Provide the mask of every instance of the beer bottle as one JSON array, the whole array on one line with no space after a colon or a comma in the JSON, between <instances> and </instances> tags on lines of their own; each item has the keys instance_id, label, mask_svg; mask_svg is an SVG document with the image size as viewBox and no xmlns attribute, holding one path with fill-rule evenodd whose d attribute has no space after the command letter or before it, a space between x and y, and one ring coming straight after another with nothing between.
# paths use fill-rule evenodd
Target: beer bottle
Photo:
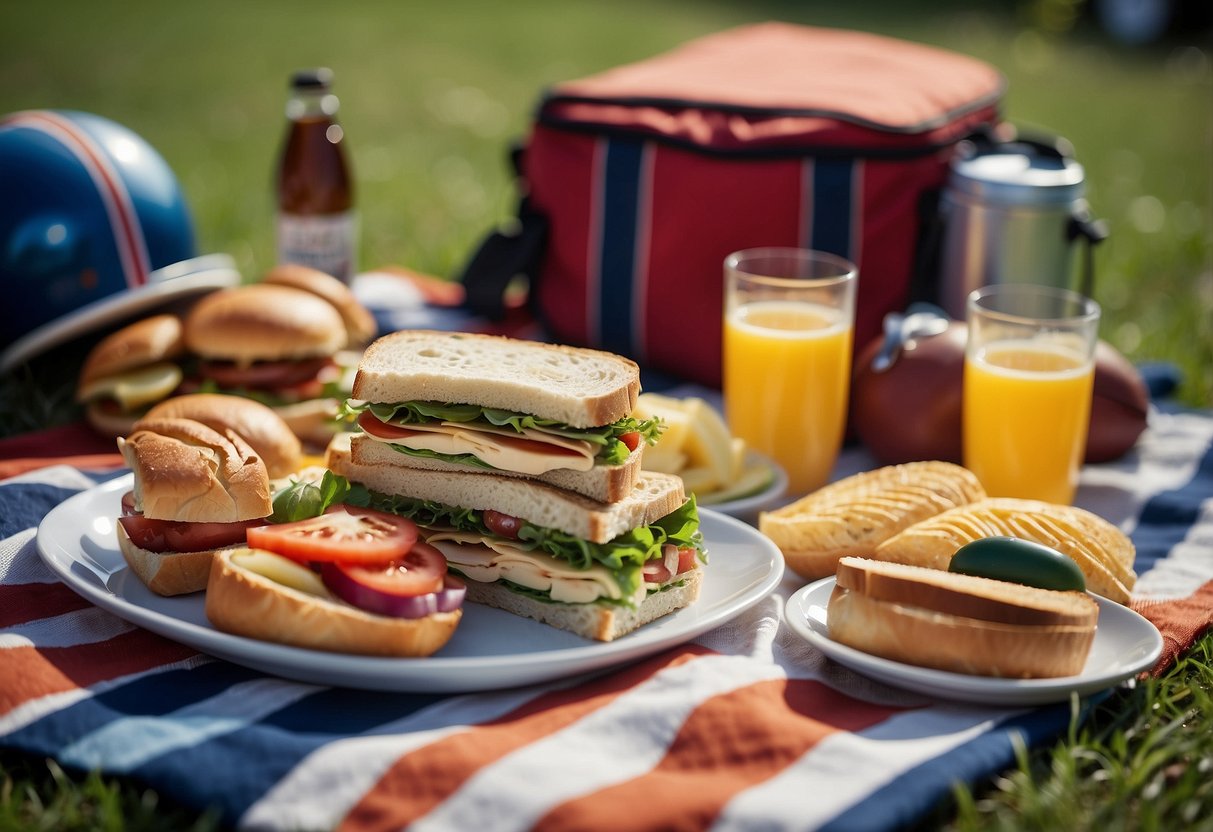
<instances>
[{"instance_id":1,"label":"beer bottle","mask_svg":"<svg viewBox=\"0 0 1213 832\"><path fill-rule=\"evenodd\" d=\"M343 130L336 120L339 101L331 91L333 73L327 68L299 70L291 77L291 93L286 110L288 125L277 173L277 254L279 263L295 263L312 267L349 282L356 268L357 223L353 205L352 178L344 150Z\"/></svg>"}]
</instances>

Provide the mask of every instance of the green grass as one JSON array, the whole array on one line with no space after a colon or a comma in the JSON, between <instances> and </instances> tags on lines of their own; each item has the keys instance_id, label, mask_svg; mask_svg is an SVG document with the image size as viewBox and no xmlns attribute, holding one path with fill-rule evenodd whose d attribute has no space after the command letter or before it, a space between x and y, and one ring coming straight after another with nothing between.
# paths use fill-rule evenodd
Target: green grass
<instances>
[{"instance_id":1,"label":"green grass","mask_svg":"<svg viewBox=\"0 0 1213 832\"><path fill-rule=\"evenodd\" d=\"M1096 297L1106 310L1101 334L1135 361L1171 361L1184 371L1181 401L1198 407L1213 404L1213 71L1209 49L1174 41L1144 49L1121 48L1066 13L1076 4L1062 0L988 3L672 2L555 3L526 0L437 4L375 0L343 4L297 0L91 3L67 2L8 4L0 13L0 113L29 108L78 108L106 115L134 129L160 151L178 174L195 214L201 250L230 252L248 278L272 266L272 169L282 133L287 76L297 66L333 66L357 179L363 266L401 264L443 276L454 274L484 230L507 217L516 197L506 167L506 146L524 133L538 94L546 85L656 53L690 38L740 23L774 18L872 31L949 48L987 60L1004 71L1010 84L1004 113L1017 124L1045 128L1071 139L1085 168L1092 210L1111 224L1111 237L1098 251ZM1213 827L1213 735L1208 726L1213 641L1208 636L1171 674L1111 698L1057 747L1025 754L1019 767L970 792L963 789L926 824L957 829L1168 829ZM0 752L0 829L213 829L213 819L176 807L129 779L68 774L42 761ZM69 350L48 357L31 371L0 379L0 436L71 419L71 386L80 357Z\"/></svg>"}]
</instances>

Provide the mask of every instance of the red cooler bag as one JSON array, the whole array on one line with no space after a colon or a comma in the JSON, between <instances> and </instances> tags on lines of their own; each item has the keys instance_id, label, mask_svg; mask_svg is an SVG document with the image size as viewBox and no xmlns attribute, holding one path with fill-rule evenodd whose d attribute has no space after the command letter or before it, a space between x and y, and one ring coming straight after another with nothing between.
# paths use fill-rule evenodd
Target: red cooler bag
<instances>
[{"instance_id":1,"label":"red cooler bag","mask_svg":"<svg viewBox=\"0 0 1213 832\"><path fill-rule=\"evenodd\" d=\"M723 278L722 261L732 251L759 246L801 246L840 254L859 265L856 349L878 334L883 316L908 302L924 220L923 207L942 185L955 143L996 123L1005 81L995 69L968 56L865 33L768 23L738 28L692 41L668 53L551 88L541 101L532 131L516 160L526 195L519 215L529 230L514 242L530 249L531 266L481 250L469 266L464 282L484 271L486 260L516 271L531 271L531 306L554 340L603 348L632 357L641 365L713 386L720 384ZM484 288L471 285L468 298L486 312Z\"/></svg>"}]
</instances>

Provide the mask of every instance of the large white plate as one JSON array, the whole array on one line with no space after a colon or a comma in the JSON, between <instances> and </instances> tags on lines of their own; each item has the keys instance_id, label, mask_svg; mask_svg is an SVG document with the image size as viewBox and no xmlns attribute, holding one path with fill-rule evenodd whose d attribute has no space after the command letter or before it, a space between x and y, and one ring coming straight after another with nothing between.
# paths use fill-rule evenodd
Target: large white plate
<instances>
[{"instance_id":1,"label":"large white plate","mask_svg":"<svg viewBox=\"0 0 1213 832\"><path fill-rule=\"evenodd\" d=\"M452 640L432 657L417 659L376 658L301 649L231 635L212 629L204 614L202 594L165 598L150 592L127 568L116 542L114 528L122 494L133 486L130 474L73 496L48 513L38 528L37 544L43 560L70 588L99 606L131 622L209 654L279 676L319 684L411 692L450 692L494 689L553 680L599 670L647 656L693 638L721 624L759 602L779 585L783 572L783 559L773 543L743 522L704 509L701 524L710 556L698 601L611 643L597 643L505 612L472 604L466 605L464 617Z\"/></svg>"},{"instance_id":2,"label":"large white plate","mask_svg":"<svg viewBox=\"0 0 1213 832\"><path fill-rule=\"evenodd\" d=\"M827 626L827 605L836 580L829 576L802 588L790 596L785 609L787 621L795 631L831 658L870 678L914 691L947 699L1006 706L1035 705L1067 700L1073 692L1081 696L1104 690L1153 666L1163 647L1161 635L1152 623L1127 607L1097 596L1100 610L1095 639L1083 672L1077 675L1057 678L1017 680L974 676L918 667L868 654L830 639Z\"/></svg>"}]
</instances>

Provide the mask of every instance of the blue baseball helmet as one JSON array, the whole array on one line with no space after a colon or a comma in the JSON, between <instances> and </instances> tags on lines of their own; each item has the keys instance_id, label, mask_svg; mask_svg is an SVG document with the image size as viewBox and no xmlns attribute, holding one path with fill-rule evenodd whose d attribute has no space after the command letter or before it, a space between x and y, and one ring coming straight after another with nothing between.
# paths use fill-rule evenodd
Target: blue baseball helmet
<instances>
[{"instance_id":1,"label":"blue baseball helmet","mask_svg":"<svg viewBox=\"0 0 1213 832\"><path fill-rule=\"evenodd\" d=\"M190 271L168 268L195 257L194 228L184 195L168 163L144 140L129 129L101 116L74 111L30 110L0 116L0 278L5 300L0 305L0 349L83 310L103 307L157 290L157 281Z\"/></svg>"}]
</instances>

